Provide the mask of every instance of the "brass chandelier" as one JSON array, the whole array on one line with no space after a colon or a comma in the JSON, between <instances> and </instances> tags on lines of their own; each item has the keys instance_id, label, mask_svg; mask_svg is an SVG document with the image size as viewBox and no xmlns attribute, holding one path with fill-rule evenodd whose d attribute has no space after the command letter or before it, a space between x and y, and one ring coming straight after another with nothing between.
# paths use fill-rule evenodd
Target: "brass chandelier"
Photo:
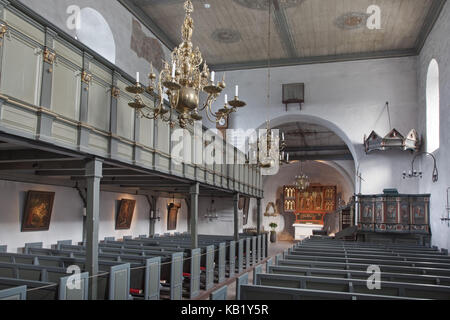
<instances>
[{"instance_id":1,"label":"brass chandelier","mask_svg":"<svg viewBox=\"0 0 450 320\"><path fill-rule=\"evenodd\" d=\"M224 107L216 112L212 111L212 105L226 87L225 78L215 83L215 71L211 72L198 47L194 49L191 41L194 29L194 22L190 14L194 11L193 3L188 0L183 4L186 13L184 22L182 26L182 43L174 49L171 55L172 65L164 60L164 66L159 75L158 82L152 66L149 76L149 86L144 88L140 85L138 72L136 85L125 88L129 92L135 94L134 101L129 103L130 107L136 110L139 116L148 119L162 119L173 127L175 123L172 118L172 111L175 110L179 113L178 120L180 127L184 128L188 125L203 119L199 112L205 111L208 120L217 123L247 104L239 99L239 91L237 85L234 99L229 102L226 96ZM140 95L145 92L152 94L157 90L157 102L154 108L145 105ZM200 106L199 92L206 92L207 98L203 106ZM167 94L170 110L164 106L164 94Z\"/></svg>"},{"instance_id":2,"label":"brass chandelier","mask_svg":"<svg viewBox=\"0 0 450 320\"><path fill-rule=\"evenodd\" d=\"M303 173L301 163L300 161L300 171L301 171L299 175L295 177L294 185L298 191L304 191L308 189L310 185L310 181L309 177L305 174Z\"/></svg>"}]
</instances>

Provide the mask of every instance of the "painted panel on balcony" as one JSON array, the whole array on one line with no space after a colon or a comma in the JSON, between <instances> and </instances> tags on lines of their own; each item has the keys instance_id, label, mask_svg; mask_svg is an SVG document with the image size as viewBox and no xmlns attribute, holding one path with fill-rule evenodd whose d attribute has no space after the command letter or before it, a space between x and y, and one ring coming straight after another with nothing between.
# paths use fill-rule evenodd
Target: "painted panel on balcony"
<instances>
[{"instance_id":1,"label":"painted panel on balcony","mask_svg":"<svg viewBox=\"0 0 450 320\"><path fill-rule=\"evenodd\" d=\"M168 124L160 119L158 119L158 125L157 144L156 149L164 153L169 154L169 140L170 128Z\"/></svg>"},{"instance_id":2,"label":"painted panel on balcony","mask_svg":"<svg viewBox=\"0 0 450 320\"><path fill-rule=\"evenodd\" d=\"M55 112L68 118L78 121L80 113L80 101L81 79L81 70L75 66L61 58L57 58L53 68L52 99L51 109Z\"/></svg>"},{"instance_id":3,"label":"painted panel on balcony","mask_svg":"<svg viewBox=\"0 0 450 320\"><path fill-rule=\"evenodd\" d=\"M138 142L148 147L149 147L153 148L154 132L154 120L144 118L140 118L140 129L139 140ZM153 108L154 104L153 100L148 98L145 96L143 96L144 103L151 108Z\"/></svg>"},{"instance_id":4,"label":"painted panel on balcony","mask_svg":"<svg viewBox=\"0 0 450 320\"><path fill-rule=\"evenodd\" d=\"M110 87L94 78L90 84L89 89L88 116L88 123L94 127L101 130L109 131L110 127L110 104L111 100Z\"/></svg>"},{"instance_id":5,"label":"painted panel on balcony","mask_svg":"<svg viewBox=\"0 0 450 320\"><path fill-rule=\"evenodd\" d=\"M127 105L129 101L122 92L118 100L117 109L117 134L120 136L130 140L134 140L135 116L135 111ZM141 121L141 125L143 124Z\"/></svg>"},{"instance_id":6,"label":"painted panel on balcony","mask_svg":"<svg viewBox=\"0 0 450 320\"><path fill-rule=\"evenodd\" d=\"M4 10L4 19L8 24L10 26L18 30L29 37L41 44L43 44L45 39L45 35L43 31L37 28L15 14L8 10Z\"/></svg>"},{"instance_id":7,"label":"painted panel on balcony","mask_svg":"<svg viewBox=\"0 0 450 320\"><path fill-rule=\"evenodd\" d=\"M5 37L3 50L1 80L1 92L5 94L33 105L39 105L42 67L42 50L40 46L25 40L18 36L12 31L10 35Z\"/></svg>"}]
</instances>

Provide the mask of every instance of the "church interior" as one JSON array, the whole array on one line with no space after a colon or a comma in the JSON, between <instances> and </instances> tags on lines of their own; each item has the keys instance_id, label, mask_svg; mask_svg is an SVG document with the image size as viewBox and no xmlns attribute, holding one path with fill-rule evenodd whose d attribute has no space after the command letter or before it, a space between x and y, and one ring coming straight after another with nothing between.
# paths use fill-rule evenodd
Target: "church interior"
<instances>
[{"instance_id":1,"label":"church interior","mask_svg":"<svg viewBox=\"0 0 450 320\"><path fill-rule=\"evenodd\" d=\"M441 0L0 0L0 300L237 300L450 300L450 161L450 101L450 2Z\"/></svg>"}]
</instances>

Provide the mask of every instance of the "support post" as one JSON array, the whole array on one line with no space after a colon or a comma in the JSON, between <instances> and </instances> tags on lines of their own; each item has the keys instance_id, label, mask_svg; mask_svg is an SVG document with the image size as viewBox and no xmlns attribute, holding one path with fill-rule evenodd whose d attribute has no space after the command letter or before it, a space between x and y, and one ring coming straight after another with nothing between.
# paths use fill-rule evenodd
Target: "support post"
<instances>
[{"instance_id":1,"label":"support post","mask_svg":"<svg viewBox=\"0 0 450 320\"><path fill-rule=\"evenodd\" d=\"M149 236L151 237L155 235L155 229L157 217L157 208L156 206L157 202L157 198L153 196L146 195L147 200L150 208L149 217Z\"/></svg>"},{"instance_id":2,"label":"support post","mask_svg":"<svg viewBox=\"0 0 450 320\"><path fill-rule=\"evenodd\" d=\"M100 196L100 183L102 176L102 170L103 164L101 160L95 158L87 163L85 168L86 172L87 194L87 229L86 256L86 268L90 277L97 275L99 270L98 261L98 242L99 218ZM97 300L97 278L94 277L90 286L89 298L92 300Z\"/></svg>"},{"instance_id":3,"label":"support post","mask_svg":"<svg viewBox=\"0 0 450 320\"><path fill-rule=\"evenodd\" d=\"M262 216L261 205L261 198L257 198L257 234L260 235L261 233Z\"/></svg>"},{"instance_id":4,"label":"support post","mask_svg":"<svg viewBox=\"0 0 450 320\"><path fill-rule=\"evenodd\" d=\"M238 193L236 193L233 198L234 216L234 241L239 241L239 202L240 194Z\"/></svg>"},{"instance_id":5,"label":"support post","mask_svg":"<svg viewBox=\"0 0 450 320\"><path fill-rule=\"evenodd\" d=\"M197 249L198 247L198 207L199 187L199 183L195 183L195 184L191 186L190 191L191 200L190 203L190 227L192 243L192 249Z\"/></svg>"}]
</instances>

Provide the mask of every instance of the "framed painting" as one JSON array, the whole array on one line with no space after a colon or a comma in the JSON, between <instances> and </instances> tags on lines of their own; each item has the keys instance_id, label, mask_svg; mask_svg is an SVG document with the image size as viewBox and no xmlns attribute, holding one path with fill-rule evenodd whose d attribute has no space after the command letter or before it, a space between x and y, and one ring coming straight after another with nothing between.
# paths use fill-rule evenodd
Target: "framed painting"
<instances>
[{"instance_id":1,"label":"framed painting","mask_svg":"<svg viewBox=\"0 0 450 320\"><path fill-rule=\"evenodd\" d=\"M120 203L120 205L118 213L116 219L116 230L129 230L131 227L132 220L135 208L136 200L122 199Z\"/></svg>"},{"instance_id":2,"label":"framed painting","mask_svg":"<svg viewBox=\"0 0 450 320\"><path fill-rule=\"evenodd\" d=\"M45 231L49 230L55 194L54 192L29 191L27 195L25 210L22 221L22 225L21 232Z\"/></svg>"},{"instance_id":3,"label":"framed painting","mask_svg":"<svg viewBox=\"0 0 450 320\"><path fill-rule=\"evenodd\" d=\"M176 230L177 228L177 224L178 212L181 207L181 204L171 203L170 203L167 208L168 210L167 229L169 231Z\"/></svg>"}]
</instances>

